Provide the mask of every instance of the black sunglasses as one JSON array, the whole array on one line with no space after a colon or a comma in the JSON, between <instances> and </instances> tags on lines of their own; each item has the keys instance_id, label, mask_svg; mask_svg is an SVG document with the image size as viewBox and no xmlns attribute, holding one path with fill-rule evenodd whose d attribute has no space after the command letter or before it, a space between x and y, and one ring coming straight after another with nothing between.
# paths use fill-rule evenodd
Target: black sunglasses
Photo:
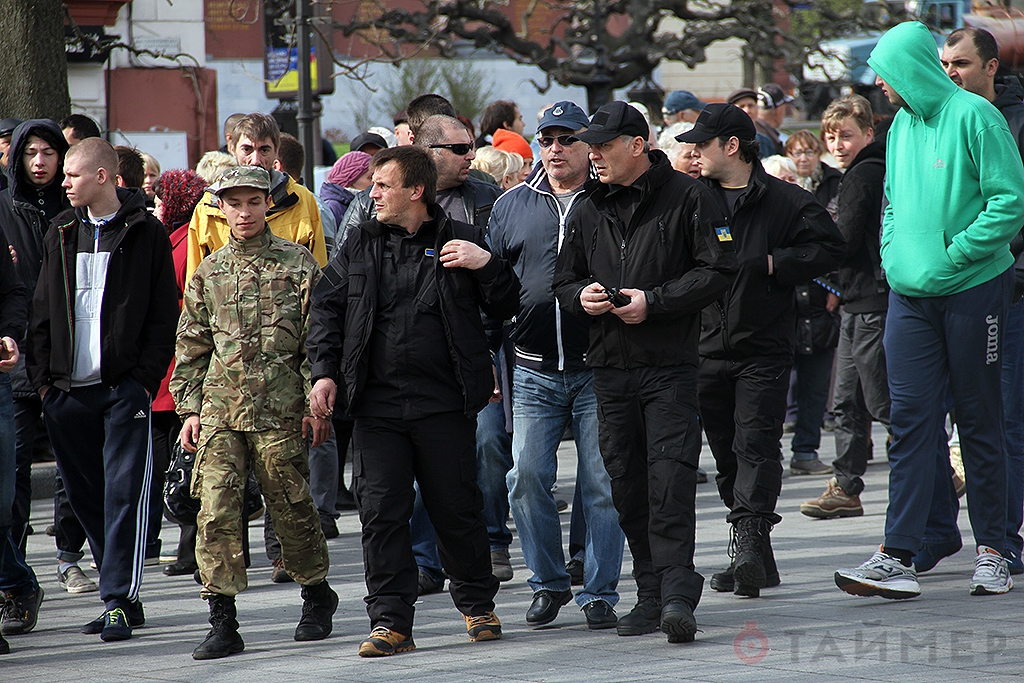
<instances>
[{"instance_id":1,"label":"black sunglasses","mask_svg":"<svg viewBox=\"0 0 1024 683\"><path fill-rule=\"evenodd\" d=\"M541 148L548 148L557 140L560 146L565 147L572 145L579 141L579 138L573 135L567 135L569 134L555 137L547 136L541 137L538 139L538 143Z\"/></svg>"},{"instance_id":2,"label":"black sunglasses","mask_svg":"<svg viewBox=\"0 0 1024 683\"><path fill-rule=\"evenodd\" d=\"M447 149L459 156L467 155L473 148L473 144L461 143L448 143L444 144L437 144L429 145L429 148L433 149L442 148Z\"/></svg>"}]
</instances>

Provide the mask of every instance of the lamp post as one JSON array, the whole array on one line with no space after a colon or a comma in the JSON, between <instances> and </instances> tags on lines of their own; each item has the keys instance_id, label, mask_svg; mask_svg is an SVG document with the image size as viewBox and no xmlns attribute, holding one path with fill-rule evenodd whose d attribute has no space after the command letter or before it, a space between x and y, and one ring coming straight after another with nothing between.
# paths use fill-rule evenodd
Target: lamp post
<instances>
[{"instance_id":1,"label":"lamp post","mask_svg":"<svg viewBox=\"0 0 1024 683\"><path fill-rule=\"evenodd\" d=\"M312 188L315 151L314 137L310 58L310 25L309 18L311 14L309 0L296 0L295 4L298 88L298 97L296 117L298 137L304 151L303 179L308 187Z\"/></svg>"}]
</instances>

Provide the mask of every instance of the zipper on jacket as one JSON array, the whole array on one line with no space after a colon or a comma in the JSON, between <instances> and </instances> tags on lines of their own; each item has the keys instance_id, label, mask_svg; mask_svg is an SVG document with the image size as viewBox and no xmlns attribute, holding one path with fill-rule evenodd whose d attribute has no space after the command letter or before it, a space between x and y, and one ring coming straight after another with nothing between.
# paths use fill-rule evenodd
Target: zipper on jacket
<instances>
[{"instance_id":1,"label":"zipper on jacket","mask_svg":"<svg viewBox=\"0 0 1024 683\"><path fill-rule=\"evenodd\" d=\"M69 338L71 343L72 365L73 369L73 358L75 343L75 335L72 297L70 290L70 274L68 269L67 256L67 251L65 242L66 236L66 229L77 224L74 222L58 227L60 235L59 240L64 289L65 293L65 309L68 325Z\"/></svg>"},{"instance_id":2,"label":"zipper on jacket","mask_svg":"<svg viewBox=\"0 0 1024 683\"><path fill-rule=\"evenodd\" d=\"M665 246L667 242L666 241L665 225L663 219L659 219L658 224L659 233L660 235L660 239L662 246Z\"/></svg>"}]
</instances>

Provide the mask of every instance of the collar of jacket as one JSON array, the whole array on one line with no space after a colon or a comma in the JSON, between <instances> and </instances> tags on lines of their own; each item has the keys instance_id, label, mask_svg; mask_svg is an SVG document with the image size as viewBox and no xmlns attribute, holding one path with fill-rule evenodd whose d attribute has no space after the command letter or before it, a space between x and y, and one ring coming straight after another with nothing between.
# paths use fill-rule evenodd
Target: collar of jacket
<instances>
[{"instance_id":1,"label":"collar of jacket","mask_svg":"<svg viewBox=\"0 0 1024 683\"><path fill-rule=\"evenodd\" d=\"M264 230L257 235L246 240L242 240L235 237L233 233L229 233L229 239L228 243L232 251L244 255L254 255L259 253L267 248L271 241L271 234L268 226L265 225Z\"/></svg>"},{"instance_id":2,"label":"collar of jacket","mask_svg":"<svg viewBox=\"0 0 1024 683\"><path fill-rule=\"evenodd\" d=\"M763 195L766 189L766 180L770 177L764 169L759 160L754 160L751 173L746 190L738 199L733 215L737 212L740 207L751 201L755 201ZM702 177L701 180L717 191L721 191L721 186L718 180Z\"/></svg>"},{"instance_id":3,"label":"collar of jacket","mask_svg":"<svg viewBox=\"0 0 1024 683\"><path fill-rule=\"evenodd\" d=\"M676 173L664 152L658 148L647 152L651 166L632 185L640 188L642 195L647 196L666 182ZM592 195L595 202L601 202L610 194L613 188L622 187L605 184L594 178L586 183L587 193Z\"/></svg>"},{"instance_id":4,"label":"collar of jacket","mask_svg":"<svg viewBox=\"0 0 1024 683\"><path fill-rule=\"evenodd\" d=\"M276 170L271 170L271 184L272 188L270 194L272 203L267 215L269 217L294 205L298 202L298 197L296 193L289 192L288 187L292 179L286 174Z\"/></svg>"},{"instance_id":5,"label":"collar of jacket","mask_svg":"<svg viewBox=\"0 0 1024 683\"><path fill-rule=\"evenodd\" d=\"M548 175L542 163L536 165L532 172L523 183L532 190L546 194L554 195L549 180ZM596 180L597 178L593 165L588 163L588 172L587 177L584 181L584 187L590 180Z\"/></svg>"},{"instance_id":6,"label":"collar of jacket","mask_svg":"<svg viewBox=\"0 0 1024 683\"><path fill-rule=\"evenodd\" d=\"M432 219L437 221L437 234L440 235L442 231L447 225L449 218L442 208L435 203L428 206L429 213ZM387 224L382 223L375 217L364 224L366 232L373 238L379 237L387 233L388 229Z\"/></svg>"}]
</instances>

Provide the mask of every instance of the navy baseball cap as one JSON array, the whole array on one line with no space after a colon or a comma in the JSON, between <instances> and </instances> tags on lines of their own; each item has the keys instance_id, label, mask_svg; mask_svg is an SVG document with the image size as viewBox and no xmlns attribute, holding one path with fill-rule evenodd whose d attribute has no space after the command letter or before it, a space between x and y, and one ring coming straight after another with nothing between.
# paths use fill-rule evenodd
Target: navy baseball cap
<instances>
[{"instance_id":1,"label":"navy baseball cap","mask_svg":"<svg viewBox=\"0 0 1024 683\"><path fill-rule=\"evenodd\" d=\"M664 102L663 109L667 114L673 114L690 109L699 111L704 109L706 104L690 91L680 90L669 93Z\"/></svg>"},{"instance_id":2,"label":"navy baseball cap","mask_svg":"<svg viewBox=\"0 0 1024 683\"><path fill-rule=\"evenodd\" d=\"M588 129L577 135L580 140L588 144L602 144L622 135L647 138L650 134L650 127L643 115L635 108L622 101L614 101L599 108L592 118Z\"/></svg>"},{"instance_id":3,"label":"navy baseball cap","mask_svg":"<svg viewBox=\"0 0 1024 683\"><path fill-rule=\"evenodd\" d=\"M560 101L545 110L536 130L542 131L546 128L555 126L574 131L589 127L590 121L585 112L577 105L570 101Z\"/></svg>"},{"instance_id":4,"label":"navy baseball cap","mask_svg":"<svg viewBox=\"0 0 1024 683\"><path fill-rule=\"evenodd\" d=\"M756 130L752 121L746 113L734 105L721 103L714 103L707 105L699 115L692 129L675 137L677 141L687 143L701 143L717 137L736 137L742 140L756 140Z\"/></svg>"}]
</instances>

